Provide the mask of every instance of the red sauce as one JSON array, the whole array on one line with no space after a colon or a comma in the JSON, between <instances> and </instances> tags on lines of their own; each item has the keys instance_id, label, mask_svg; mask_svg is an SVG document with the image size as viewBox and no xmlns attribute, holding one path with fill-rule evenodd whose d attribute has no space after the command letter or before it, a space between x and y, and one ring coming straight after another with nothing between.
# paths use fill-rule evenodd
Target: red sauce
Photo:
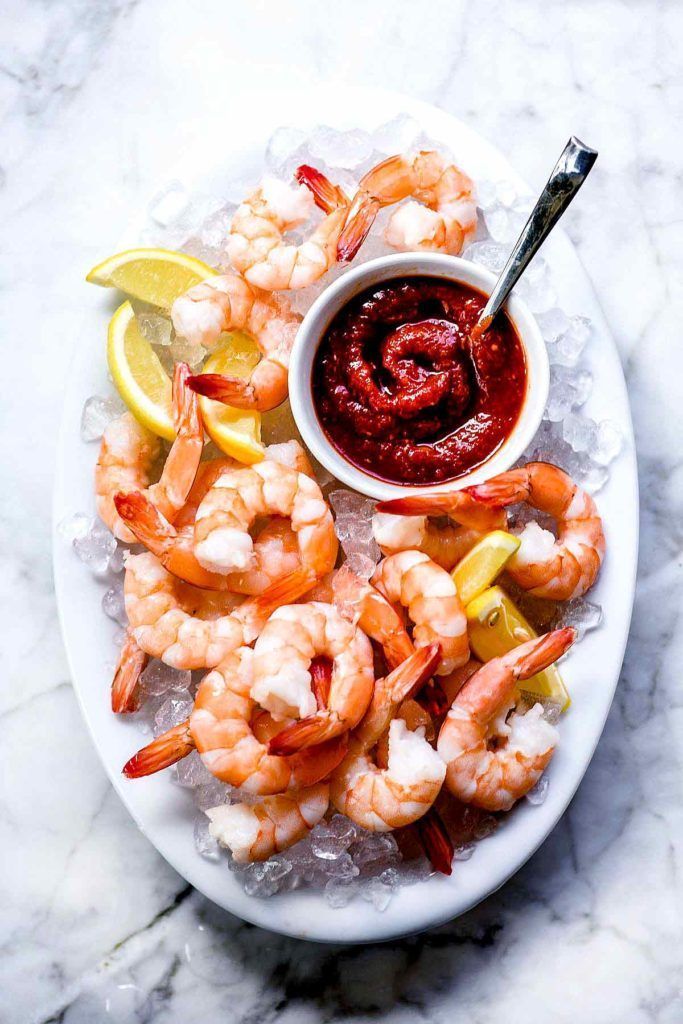
<instances>
[{"instance_id":1,"label":"red sauce","mask_svg":"<svg viewBox=\"0 0 683 1024\"><path fill-rule=\"evenodd\" d=\"M312 374L313 399L320 424L333 445L350 462L372 475L396 483L422 485L455 479L488 459L505 441L518 419L526 389L526 367L523 346L509 318L503 312L483 336L473 339L470 335L487 297L466 285L427 277L396 278L355 296L334 318L315 355Z\"/></svg>"}]
</instances>

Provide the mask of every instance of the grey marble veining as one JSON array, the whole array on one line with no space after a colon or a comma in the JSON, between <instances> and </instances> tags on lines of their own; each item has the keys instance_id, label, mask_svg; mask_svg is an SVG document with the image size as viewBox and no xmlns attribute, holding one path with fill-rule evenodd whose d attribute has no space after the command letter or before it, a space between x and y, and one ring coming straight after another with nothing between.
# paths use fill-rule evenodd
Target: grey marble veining
<instances>
[{"instance_id":1,"label":"grey marble veining","mask_svg":"<svg viewBox=\"0 0 683 1024\"><path fill-rule=\"evenodd\" d=\"M393 2L284 5L214 1L190 5L177 0L68 0L52 5L32 0L5 0L0 33L0 327L2 339L0 586L3 643L0 817L1 895L0 1019L7 1024L211 1020L291 1023L381 1020L396 1024L507 1021L677 1024L683 1017L681 693L683 498L682 272L683 82L680 52L683 10L677 0L466 2ZM503 889L466 917L423 936L368 948L321 947L280 938L232 919L193 892L142 838L105 779L77 709L59 640L50 569L49 510L55 440L69 346L88 296L82 273L115 244L123 223L145 200L200 109L229 123L231 105L249 103L249 86L318 77L396 88L443 106L495 141L534 186L543 184L536 153L556 154L571 131L597 147L601 158L568 225L620 347L627 374L640 460L641 554L633 627L619 690L596 755L569 811L538 853ZM27 448L25 422L28 415L33 443Z\"/></svg>"}]
</instances>

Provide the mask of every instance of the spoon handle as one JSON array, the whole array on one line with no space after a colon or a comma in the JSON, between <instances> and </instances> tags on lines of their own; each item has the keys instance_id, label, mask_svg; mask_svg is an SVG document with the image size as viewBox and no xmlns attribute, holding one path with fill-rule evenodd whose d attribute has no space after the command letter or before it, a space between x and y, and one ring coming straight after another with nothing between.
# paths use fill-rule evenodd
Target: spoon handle
<instances>
[{"instance_id":1,"label":"spoon handle","mask_svg":"<svg viewBox=\"0 0 683 1024\"><path fill-rule=\"evenodd\" d=\"M502 271L477 324L480 331L486 330L505 302L520 276L559 219L563 214L587 177L598 155L597 151L586 146L573 135L565 147L533 209Z\"/></svg>"}]
</instances>

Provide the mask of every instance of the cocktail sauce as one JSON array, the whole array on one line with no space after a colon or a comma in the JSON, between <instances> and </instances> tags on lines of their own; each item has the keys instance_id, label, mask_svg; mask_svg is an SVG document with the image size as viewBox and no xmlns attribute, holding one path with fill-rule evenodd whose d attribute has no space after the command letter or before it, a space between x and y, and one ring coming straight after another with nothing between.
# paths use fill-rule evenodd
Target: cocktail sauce
<instances>
[{"instance_id":1,"label":"cocktail sauce","mask_svg":"<svg viewBox=\"0 0 683 1024\"><path fill-rule=\"evenodd\" d=\"M467 285L431 277L396 278L370 288L352 299L334 318L315 355L312 373L313 400L322 429L344 458L371 475L394 483L426 485L455 479L487 460L507 439L519 416L526 392L527 372L523 346L510 319L502 312L484 335L473 339L471 333L487 297Z\"/></svg>"}]
</instances>

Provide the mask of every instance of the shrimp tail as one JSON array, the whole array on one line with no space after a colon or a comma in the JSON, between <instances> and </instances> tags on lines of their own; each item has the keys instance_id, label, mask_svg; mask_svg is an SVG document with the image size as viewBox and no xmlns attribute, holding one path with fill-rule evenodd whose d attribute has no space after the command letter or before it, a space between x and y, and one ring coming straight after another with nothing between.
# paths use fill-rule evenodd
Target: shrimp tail
<instances>
[{"instance_id":1,"label":"shrimp tail","mask_svg":"<svg viewBox=\"0 0 683 1024\"><path fill-rule=\"evenodd\" d=\"M512 654L516 655L514 674L517 679L525 680L549 667L563 655L575 641L577 633L573 627L565 627L545 634L515 648Z\"/></svg>"},{"instance_id":2,"label":"shrimp tail","mask_svg":"<svg viewBox=\"0 0 683 1024\"><path fill-rule=\"evenodd\" d=\"M316 700L318 710L324 710L327 706L328 702L332 676L332 663L328 658L322 657L318 657L313 659L310 666L311 684L311 689Z\"/></svg>"},{"instance_id":3,"label":"shrimp tail","mask_svg":"<svg viewBox=\"0 0 683 1024\"><path fill-rule=\"evenodd\" d=\"M381 207L380 201L366 192L359 192L355 198L348 215L337 244L337 257L340 262L349 262L354 258L367 236Z\"/></svg>"},{"instance_id":4,"label":"shrimp tail","mask_svg":"<svg viewBox=\"0 0 683 1024\"><path fill-rule=\"evenodd\" d=\"M294 754L303 749L321 744L339 735L345 728L344 723L335 715L327 710L323 710L314 715L308 717L294 723L284 729L269 741L269 753L284 756Z\"/></svg>"},{"instance_id":5,"label":"shrimp tail","mask_svg":"<svg viewBox=\"0 0 683 1024\"><path fill-rule=\"evenodd\" d=\"M295 602L306 593L315 585L316 579L315 575L307 569L299 568L281 577L259 595L250 599L249 604L260 613L267 617L277 608L283 605Z\"/></svg>"},{"instance_id":6,"label":"shrimp tail","mask_svg":"<svg viewBox=\"0 0 683 1024\"><path fill-rule=\"evenodd\" d=\"M173 391L173 406L174 426L177 434L192 437L201 437L203 433L201 417L197 396L188 385L192 377L188 363L178 362L174 368Z\"/></svg>"},{"instance_id":7,"label":"shrimp tail","mask_svg":"<svg viewBox=\"0 0 683 1024\"><path fill-rule=\"evenodd\" d=\"M328 778L333 771L340 765L346 755L348 748L348 733L344 733L304 751L292 754L289 760L293 776L296 780L299 787L313 785Z\"/></svg>"},{"instance_id":8,"label":"shrimp tail","mask_svg":"<svg viewBox=\"0 0 683 1024\"><path fill-rule=\"evenodd\" d=\"M221 374L207 373L194 375L188 378L187 384L194 392L210 399L239 408L254 408L255 394L253 386L241 378Z\"/></svg>"},{"instance_id":9,"label":"shrimp tail","mask_svg":"<svg viewBox=\"0 0 683 1024\"><path fill-rule=\"evenodd\" d=\"M295 172L296 180L307 187L312 194L316 204L323 212L329 214L346 205L348 201L342 190L336 186L319 170L309 165L303 164Z\"/></svg>"},{"instance_id":10,"label":"shrimp tail","mask_svg":"<svg viewBox=\"0 0 683 1024\"><path fill-rule=\"evenodd\" d=\"M385 678L384 683L392 704L397 705L415 695L428 681L438 667L441 656L440 643L432 643L414 652Z\"/></svg>"},{"instance_id":11,"label":"shrimp tail","mask_svg":"<svg viewBox=\"0 0 683 1024\"><path fill-rule=\"evenodd\" d=\"M432 494L416 495L380 502L375 506L378 512L409 516L416 515L439 515L444 514L466 527L484 532L506 528L507 518L499 503L493 502L493 508L476 495L462 491L451 491Z\"/></svg>"},{"instance_id":12,"label":"shrimp tail","mask_svg":"<svg viewBox=\"0 0 683 1024\"><path fill-rule=\"evenodd\" d=\"M119 515L130 528L138 540L142 543L154 554L161 559L169 550L177 536L175 529L162 515L153 503L141 492L118 493L114 497L114 502Z\"/></svg>"},{"instance_id":13,"label":"shrimp tail","mask_svg":"<svg viewBox=\"0 0 683 1024\"><path fill-rule=\"evenodd\" d=\"M477 500L489 506L500 507L528 500L530 492L528 469L524 467L503 473L483 483L466 488L466 493Z\"/></svg>"},{"instance_id":14,"label":"shrimp tail","mask_svg":"<svg viewBox=\"0 0 683 1024\"><path fill-rule=\"evenodd\" d=\"M436 871L446 875L452 875L452 862L455 850L449 834L438 812L432 807L415 825L421 843L430 862Z\"/></svg>"},{"instance_id":15,"label":"shrimp tail","mask_svg":"<svg viewBox=\"0 0 683 1024\"><path fill-rule=\"evenodd\" d=\"M148 661L149 657L138 645L133 636L129 632L123 645L113 679L111 690L111 706L114 713L130 713L136 710L138 703L138 686L139 678Z\"/></svg>"},{"instance_id":16,"label":"shrimp tail","mask_svg":"<svg viewBox=\"0 0 683 1024\"><path fill-rule=\"evenodd\" d=\"M165 732L135 754L124 766L122 772L128 778L138 778L153 774L179 761L195 748L195 744L189 729L189 720L186 721Z\"/></svg>"}]
</instances>

